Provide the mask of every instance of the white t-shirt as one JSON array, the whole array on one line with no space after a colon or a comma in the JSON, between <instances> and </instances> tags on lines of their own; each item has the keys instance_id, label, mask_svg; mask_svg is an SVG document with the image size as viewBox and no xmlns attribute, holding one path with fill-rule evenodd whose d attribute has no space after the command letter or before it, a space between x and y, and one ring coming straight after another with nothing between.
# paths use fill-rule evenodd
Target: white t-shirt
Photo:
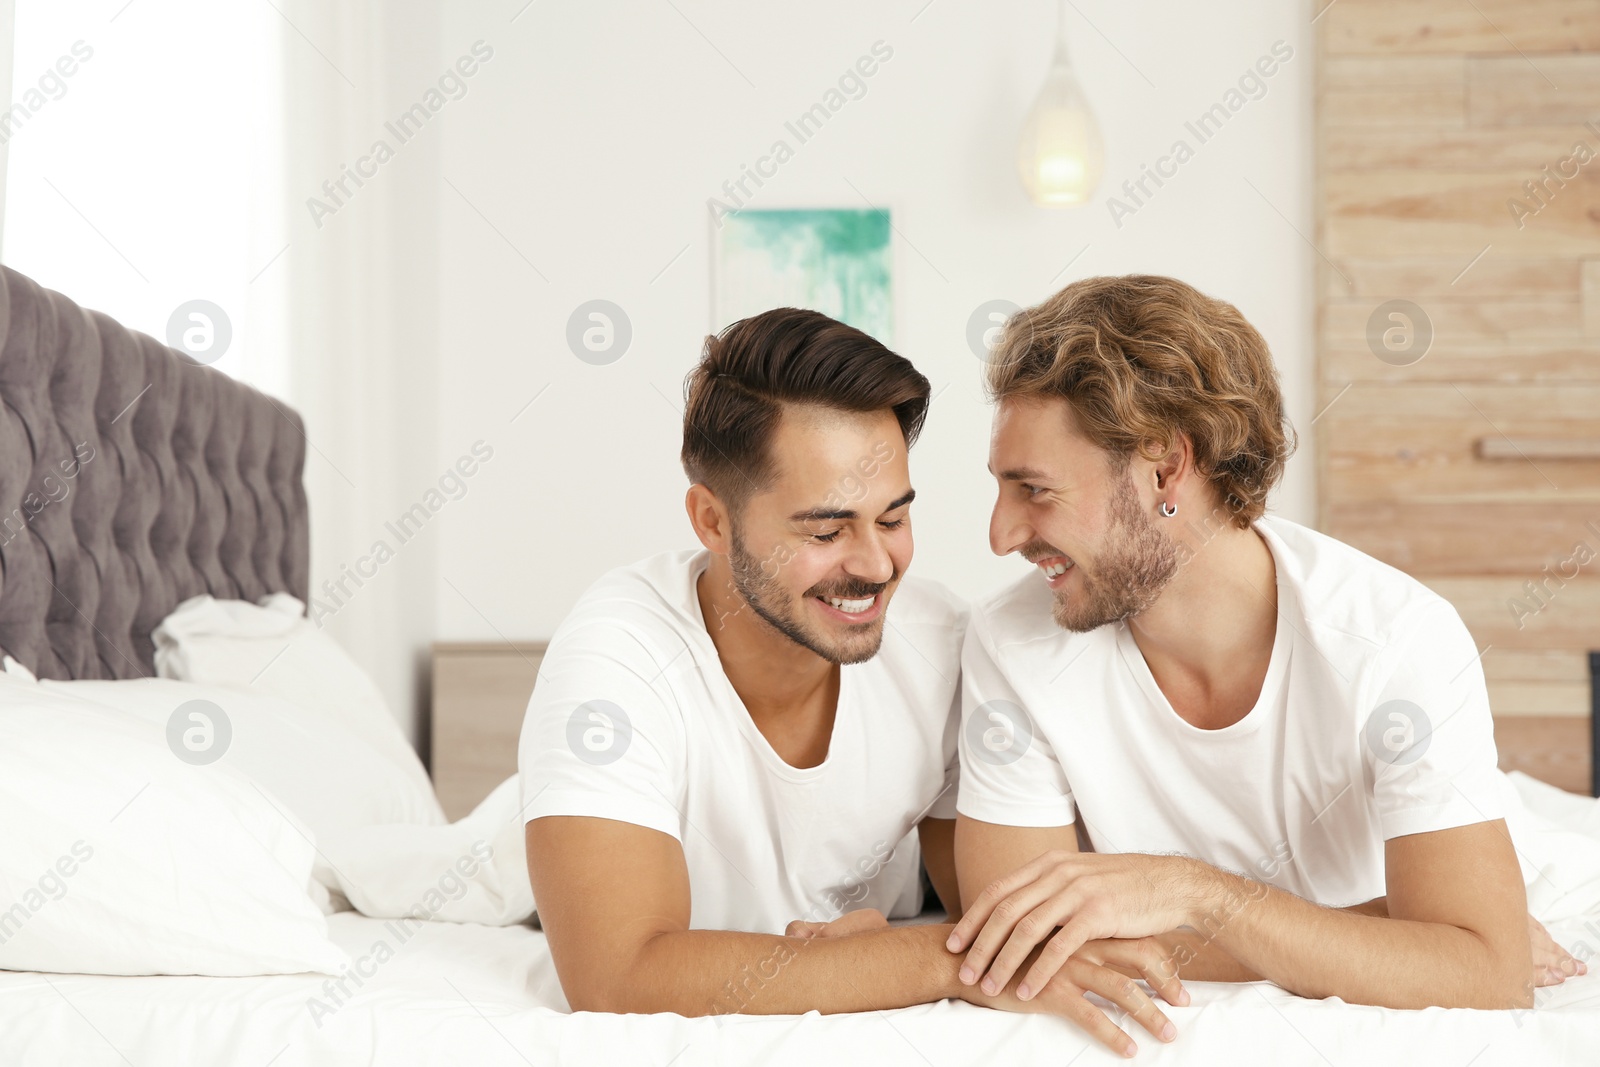
<instances>
[{"instance_id":1,"label":"white t-shirt","mask_svg":"<svg viewBox=\"0 0 1600 1067\"><path fill-rule=\"evenodd\" d=\"M1223 729L1201 730L1180 719L1157 685L1126 623L1110 624L1081 635L1063 630L1052 621L1049 589L1033 574L974 606L964 649L960 813L985 822L1030 827L1080 825L1097 852L1181 853L1261 880L1326 906L1347 906L1385 895L1383 843L1389 838L1487 821L1506 814L1506 780L1498 773L1489 705L1477 648L1452 605L1411 577L1327 536L1275 517L1255 523L1275 559L1279 623L1259 700L1243 719Z\"/></svg>"},{"instance_id":2,"label":"white t-shirt","mask_svg":"<svg viewBox=\"0 0 1600 1067\"><path fill-rule=\"evenodd\" d=\"M815 768L799 769L784 762L762 736L727 677L702 616L695 588L710 554L681 550L612 571L588 589L549 643L519 740L519 767L524 817L587 816L621 821L668 833L682 844L689 874L693 928L779 933L794 919L825 921L861 907L912 915L921 903L916 827L922 817L955 818L960 651L967 608L938 584L906 577L889 603L883 644L871 661L842 666L838 704L827 758Z\"/></svg>"}]
</instances>

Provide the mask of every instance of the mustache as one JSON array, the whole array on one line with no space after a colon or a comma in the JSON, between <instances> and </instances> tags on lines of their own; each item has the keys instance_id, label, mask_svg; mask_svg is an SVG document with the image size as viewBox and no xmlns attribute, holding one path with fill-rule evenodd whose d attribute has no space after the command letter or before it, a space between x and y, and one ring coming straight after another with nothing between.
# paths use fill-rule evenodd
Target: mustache
<instances>
[{"instance_id":1,"label":"mustache","mask_svg":"<svg viewBox=\"0 0 1600 1067\"><path fill-rule=\"evenodd\" d=\"M1068 555L1048 543L1036 540L1027 543L1018 550L1018 554L1031 562L1035 560L1056 556L1064 556Z\"/></svg>"},{"instance_id":2,"label":"mustache","mask_svg":"<svg viewBox=\"0 0 1600 1067\"><path fill-rule=\"evenodd\" d=\"M833 597L843 599L863 599L869 597L875 597L900 576L896 573L888 583L872 583L861 581L852 581L828 585L813 586L805 595L809 597Z\"/></svg>"}]
</instances>

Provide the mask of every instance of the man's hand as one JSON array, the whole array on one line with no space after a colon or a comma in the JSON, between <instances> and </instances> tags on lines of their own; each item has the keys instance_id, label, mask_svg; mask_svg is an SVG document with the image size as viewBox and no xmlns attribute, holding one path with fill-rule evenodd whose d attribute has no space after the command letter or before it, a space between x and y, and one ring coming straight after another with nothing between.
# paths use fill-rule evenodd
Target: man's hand
<instances>
[{"instance_id":1,"label":"man's hand","mask_svg":"<svg viewBox=\"0 0 1600 1067\"><path fill-rule=\"evenodd\" d=\"M1131 1056L1137 1045L1100 1008L1084 997L1086 992L1094 992L1135 1017L1159 1040L1171 1041L1176 1029L1133 979L1144 978L1170 1005L1185 1006L1190 998L1178 980L1173 963L1154 939L1092 941L1071 960L1042 997L1034 997L1032 1005L1025 1005L1009 991L994 997L964 986L961 997L969 1002L1002 1010L1040 1012L1060 1015L1078 1024L1117 1053ZM844 937L886 927L889 921L877 909L857 909L827 923L796 920L785 931L786 936L813 939Z\"/></svg>"},{"instance_id":2,"label":"man's hand","mask_svg":"<svg viewBox=\"0 0 1600 1067\"><path fill-rule=\"evenodd\" d=\"M1188 1006L1191 998L1181 982L1177 964L1171 953L1157 939L1148 937L1135 939L1104 939L1089 942L1079 949L1074 958L1109 968L1130 978L1142 978L1164 1000L1174 1006Z\"/></svg>"},{"instance_id":3,"label":"man's hand","mask_svg":"<svg viewBox=\"0 0 1600 1067\"><path fill-rule=\"evenodd\" d=\"M1545 927L1530 914L1528 918L1529 932L1533 958L1533 984L1538 987L1557 985L1571 977L1588 973L1586 964L1571 955L1551 937Z\"/></svg>"},{"instance_id":4,"label":"man's hand","mask_svg":"<svg viewBox=\"0 0 1600 1067\"><path fill-rule=\"evenodd\" d=\"M1130 939L1151 937L1188 925L1215 889L1207 884L1205 865L1188 858L1137 854L1097 854L1058 850L1045 853L1008 876L992 883L974 900L949 939L948 946L955 953L971 945L959 976L964 985L981 981L982 990L992 996L1006 986L1038 946L1044 945L1016 992L1023 1002L1037 994L1087 942L1110 938Z\"/></svg>"},{"instance_id":5,"label":"man's hand","mask_svg":"<svg viewBox=\"0 0 1600 1067\"><path fill-rule=\"evenodd\" d=\"M963 986L961 996L966 1002L1011 1011L1048 1013L1071 1020L1119 1055L1132 1057L1138 1046L1101 1008L1086 997L1092 991L1138 1020L1157 1039L1168 1043L1176 1038L1176 1028L1134 979L1134 975L1144 975L1170 1004L1188 1004L1188 997L1176 980L1159 977L1171 966L1154 940L1095 942L1060 966L1055 976L1042 991L1026 1001L1016 997L1014 989L1004 989L994 996L970 986ZM1105 959L1108 963L1095 962L1095 958Z\"/></svg>"}]
</instances>

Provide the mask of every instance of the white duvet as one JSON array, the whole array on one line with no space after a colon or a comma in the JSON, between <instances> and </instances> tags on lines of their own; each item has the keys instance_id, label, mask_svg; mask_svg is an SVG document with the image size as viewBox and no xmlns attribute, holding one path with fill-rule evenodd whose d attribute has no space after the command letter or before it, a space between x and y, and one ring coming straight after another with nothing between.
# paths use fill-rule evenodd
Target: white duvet
<instances>
[{"instance_id":1,"label":"white duvet","mask_svg":"<svg viewBox=\"0 0 1600 1067\"><path fill-rule=\"evenodd\" d=\"M701 1018L568 1014L543 935L525 926L381 919L350 912L329 917L330 934L356 963L343 988L321 975L254 978L121 977L0 973L0 1064L242 1064L257 1067L368 1064L728 1064L732 1063L1093 1064L1119 1061L1070 1025L1048 1017L1010 1015L953 1002L859 1015ZM1235 985L1191 983L1192 1006L1165 1009L1181 1030L1177 1042L1165 1047L1135 1031L1141 1063L1467 1066L1600 1063L1600 967L1541 993L1533 1011L1393 1010L1301 999L1266 983ZM1535 816L1518 847L1536 878L1529 894L1557 940L1587 959L1600 947L1600 806L1516 775L1518 789ZM486 892L462 899L491 918L509 902ZM414 876L395 871L391 884L397 901L416 894ZM427 868L450 859L460 841L438 843L439 856L411 857ZM509 878L512 857L501 852L487 868ZM385 849L374 848L371 862L376 876Z\"/></svg>"}]
</instances>

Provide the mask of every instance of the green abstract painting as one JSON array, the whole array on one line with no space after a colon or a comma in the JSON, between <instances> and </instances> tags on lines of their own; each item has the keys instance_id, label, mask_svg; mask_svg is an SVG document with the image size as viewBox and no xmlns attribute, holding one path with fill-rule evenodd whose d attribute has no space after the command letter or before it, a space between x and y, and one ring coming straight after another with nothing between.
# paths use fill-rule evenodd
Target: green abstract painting
<instances>
[{"instance_id":1,"label":"green abstract painting","mask_svg":"<svg viewBox=\"0 0 1600 1067\"><path fill-rule=\"evenodd\" d=\"M713 313L717 330L737 320L776 307L790 306L817 310L864 331L888 346L893 344L893 303L891 285L890 219L887 211L871 209L746 210L723 216L716 234L716 265Z\"/></svg>"}]
</instances>

